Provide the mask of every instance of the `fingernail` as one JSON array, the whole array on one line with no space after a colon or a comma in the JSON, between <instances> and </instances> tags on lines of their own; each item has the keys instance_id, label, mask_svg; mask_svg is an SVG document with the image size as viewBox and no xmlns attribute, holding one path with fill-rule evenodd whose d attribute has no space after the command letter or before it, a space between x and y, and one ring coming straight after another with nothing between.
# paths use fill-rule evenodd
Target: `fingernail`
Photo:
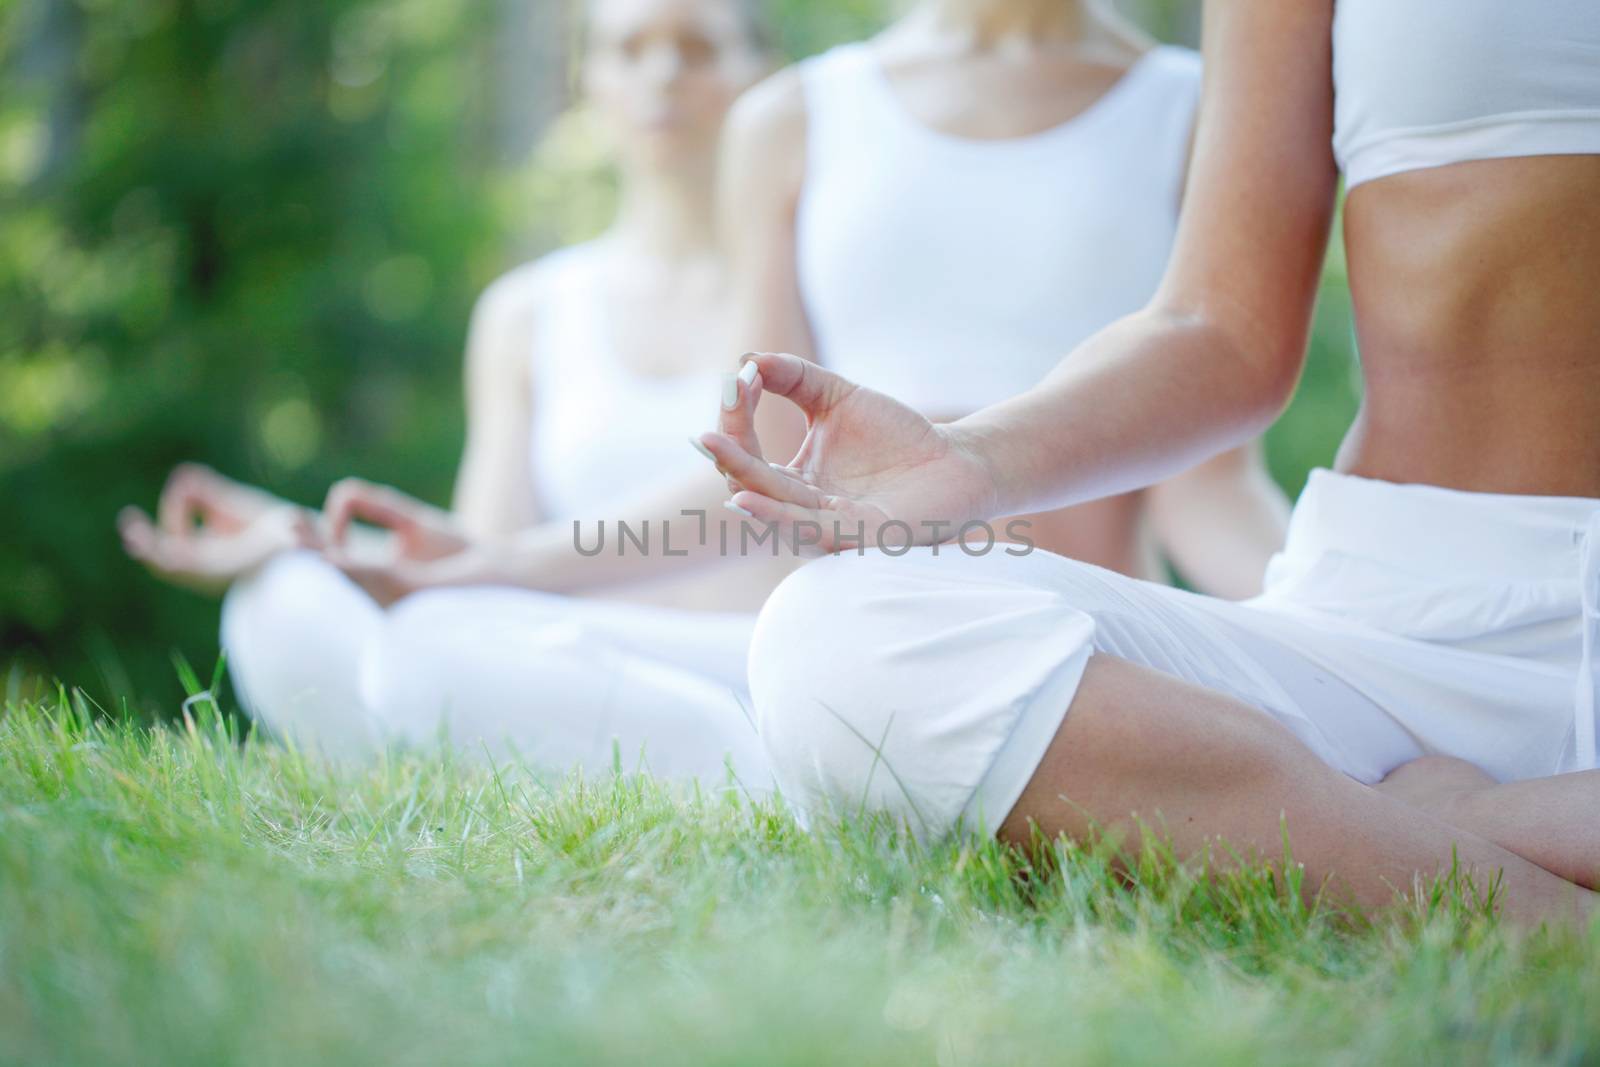
<instances>
[{"instance_id":1,"label":"fingernail","mask_svg":"<svg viewBox=\"0 0 1600 1067\"><path fill-rule=\"evenodd\" d=\"M737 375L738 379L744 383L747 388L752 387L759 372L759 368L755 362L746 362L741 368Z\"/></svg>"},{"instance_id":2,"label":"fingernail","mask_svg":"<svg viewBox=\"0 0 1600 1067\"><path fill-rule=\"evenodd\" d=\"M734 410L738 404L738 376L733 374L724 374L722 382L722 406L724 410Z\"/></svg>"},{"instance_id":3,"label":"fingernail","mask_svg":"<svg viewBox=\"0 0 1600 1067\"><path fill-rule=\"evenodd\" d=\"M746 518L754 518L753 513L730 500L723 502L723 507L727 510L740 516Z\"/></svg>"},{"instance_id":4,"label":"fingernail","mask_svg":"<svg viewBox=\"0 0 1600 1067\"><path fill-rule=\"evenodd\" d=\"M695 449L699 453L714 464L717 462L716 457L701 441L693 437L689 437L689 442Z\"/></svg>"},{"instance_id":5,"label":"fingernail","mask_svg":"<svg viewBox=\"0 0 1600 1067\"><path fill-rule=\"evenodd\" d=\"M760 353L754 352L745 352L740 358L740 364L742 366L759 357Z\"/></svg>"}]
</instances>

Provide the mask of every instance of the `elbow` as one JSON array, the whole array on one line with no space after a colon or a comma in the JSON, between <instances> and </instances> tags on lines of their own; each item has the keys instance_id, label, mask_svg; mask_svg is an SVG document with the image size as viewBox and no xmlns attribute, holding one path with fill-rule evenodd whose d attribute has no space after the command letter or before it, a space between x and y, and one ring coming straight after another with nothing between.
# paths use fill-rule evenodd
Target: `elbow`
<instances>
[{"instance_id":1,"label":"elbow","mask_svg":"<svg viewBox=\"0 0 1600 1067\"><path fill-rule=\"evenodd\" d=\"M1303 340L1297 344L1259 353L1246 361L1250 369L1247 396L1247 410L1256 434L1263 432L1279 419L1291 402L1297 390L1304 362L1305 344Z\"/></svg>"},{"instance_id":2,"label":"elbow","mask_svg":"<svg viewBox=\"0 0 1600 1067\"><path fill-rule=\"evenodd\" d=\"M1189 339L1183 347L1203 359L1233 420L1254 435L1267 429L1285 411L1299 384L1310 336L1312 306L1280 290L1261 292L1209 280L1201 284L1183 284L1181 279L1169 279L1147 311L1155 315L1161 332Z\"/></svg>"},{"instance_id":3,"label":"elbow","mask_svg":"<svg viewBox=\"0 0 1600 1067\"><path fill-rule=\"evenodd\" d=\"M1244 384L1243 398L1254 429L1251 436L1265 431L1283 414L1297 391L1303 370L1309 341L1310 317L1289 316L1267 317L1236 315L1222 326L1229 338L1228 347Z\"/></svg>"},{"instance_id":4,"label":"elbow","mask_svg":"<svg viewBox=\"0 0 1600 1067\"><path fill-rule=\"evenodd\" d=\"M1235 420L1242 430L1241 442L1262 433L1282 415L1297 390L1303 367L1308 340L1307 331L1256 321L1241 315L1219 315L1202 312L1185 315L1189 330L1199 335L1199 346L1223 381L1222 395L1229 397Z\"/></svg>"}]
</instances>

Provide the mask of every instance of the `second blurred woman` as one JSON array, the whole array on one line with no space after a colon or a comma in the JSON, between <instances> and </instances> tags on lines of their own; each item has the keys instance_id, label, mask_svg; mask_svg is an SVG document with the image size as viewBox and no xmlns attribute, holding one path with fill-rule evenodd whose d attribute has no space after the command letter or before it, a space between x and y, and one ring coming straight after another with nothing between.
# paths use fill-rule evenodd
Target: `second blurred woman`
<instances>
[{"instance_id":1,"label":"second blurred woman","mask_svg":"<svg viewBox=\"0 0 1600 1067\"><path fill-rule=\"evenodd\" d=\"M740 701L752 614L782 571L772 559L721 568L697 567L711 552L691 540L698 524L678 514L702 499L721 523L721 480L704 471L684 440L713 411L728 348L727 282L714 227L714 179L723 120L737 95L771 69L764 26L747 0L593 0L585 6L584 86L589 103L608 128L623 183L620 214L606 236L512 271L489 287L474 312L466 366L468 433L452 510L445 513L391 488L350 480L333 487L320 522L272 497L195 466L179 468L163 495L158 523L129 508L121 527L128 551L169 581L225 592L223 642L240 697L268 727L324 749L361 752L391 740L430 740L442 730L468 751L512 745L532 763L556 770L646 765L665 778L721 777L725 759L753 786L764 777L764 757ZM646 519L655 524L654 551L617 556L616 522L641 530ZM387 528L393 535L373 552L360 551L347 535L355 519ZM603 522L613 533L606 552L585 556L574 549L574 520L591 548ZM673 552L662 552L660 520L678 521ZM677 555L692 546L701 561Z\"/></svg>"}]
</instances>

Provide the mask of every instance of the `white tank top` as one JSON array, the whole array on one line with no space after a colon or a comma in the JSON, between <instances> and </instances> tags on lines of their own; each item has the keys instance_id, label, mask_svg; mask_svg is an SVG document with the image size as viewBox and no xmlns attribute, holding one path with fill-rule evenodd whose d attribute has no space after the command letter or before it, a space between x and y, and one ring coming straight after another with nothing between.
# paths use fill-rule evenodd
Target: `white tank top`
<instances>
[{"instance_id":1,"label":"white tank top","mask_svg":"<svg viewBox=\"0 0 1600 1067\"><path fill-rule=\"evenodd\" d=\"M870 46L855 43L802 64L808 126L807 169L796 223L799 284L821 362L857 382L887 393L934 417L957 417L1035 386L1080 341L1146 304L1159 284L1171 249L1200 83L1199 57L1187 50L1164 46L1147 53L1099 100L1069 122L1036 135L1004 140L976 140L938 132L904 110Z\"/></svg>"},{"instance_id":2,"label":"white tank top","mask_svg":"<svg viewBox=\"0 0 1600 1067\"><path fill-rule=\"evenodd\" d=\"M608 327L603 245L596 241L557 252L541 261L532 358L532 469L541 516L552 520L632 518L608 513L616 504L701 469L704 465L685 439L715 422L720 375L710 372L656 378L643 376L623 366L617 358Z\"/></svg>"},{"instance_id":3,"label":"white tank top","mask_svg":"<svg viewBox=\"0 0 1600 1067\"><path fill-rule=\"evenodd\" d=\"M1335 152L1349 187L1396 173L1472 160L1555 154L1600 154L1600 3L1595 0L1336 0L1333 39L1336 110Z\"/></svg>"}]
</instances>

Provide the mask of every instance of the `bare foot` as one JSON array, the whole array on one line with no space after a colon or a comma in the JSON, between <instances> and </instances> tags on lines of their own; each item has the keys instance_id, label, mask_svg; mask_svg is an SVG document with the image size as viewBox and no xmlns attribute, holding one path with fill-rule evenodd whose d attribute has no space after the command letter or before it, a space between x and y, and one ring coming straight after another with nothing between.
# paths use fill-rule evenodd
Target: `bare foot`
<instances>
[{"instance_id":1,"label":"bare foot","mask_svg":"<svg viewBox=\"0 0 1600 1067\"><path fill-rule=\"evenodd\" d=\"M1593 890L1600 889L1600 827L1593 815L1600 807L1600 771L1572 773L1500 784L1471 763L1443 757L1429 757L1401 766L1376 788L1421 809L1455 827L1483 837L1577 885Z\"/></svg>"},{"instance_id":2,"label":"bare foot","mask_svg":"<svg viewBox=\"0 0 1600 1067\"><path fill-rule=\"evenodd\" d=\"M1433 812L1439 812L1463 794L1498 784L1491 776L1475 765L1465 761L1443 756L1426 756L1398 767L1375 788L1411 805Z\"/></svg>"}]
</instances>

